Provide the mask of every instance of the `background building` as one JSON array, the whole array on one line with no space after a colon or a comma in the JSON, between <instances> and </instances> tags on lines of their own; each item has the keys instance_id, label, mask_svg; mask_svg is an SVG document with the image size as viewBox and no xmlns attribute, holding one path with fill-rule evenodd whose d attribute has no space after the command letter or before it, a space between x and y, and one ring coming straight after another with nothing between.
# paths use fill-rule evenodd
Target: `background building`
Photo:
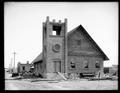
<instances>
[{"instance_id":1,"label":"background building","mask_svg":"<svg viewBox=\"0 0 120 93\"><path fill-rule=\"evenodd\" d=\"M19 73L30 72L31 70L32 64L29 64L28 60L26 64L23 64L19 62L17 68L17 72Z\"/></svg>"},{"instance_id":2,"label":"background building","mask_svg":"<svg viewBox=\"0 0 120 93\"><path fill-rule=\"evenodd\" d=\"M104 67L104 73L109 75L112 76L118 76L118 65L113 65L110 67Z\"/></svg>"}]
</instances>

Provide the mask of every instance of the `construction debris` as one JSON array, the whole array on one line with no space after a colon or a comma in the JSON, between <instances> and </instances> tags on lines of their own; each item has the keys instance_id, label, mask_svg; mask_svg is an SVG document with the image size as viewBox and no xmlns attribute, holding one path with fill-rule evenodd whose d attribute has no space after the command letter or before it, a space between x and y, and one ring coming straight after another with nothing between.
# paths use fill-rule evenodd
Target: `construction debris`
<instances>
[{"instance_id":1,"label":"construction debris","mask_svg":"<svg viewBox=\"0 0 120 93\"><path fill-rule=\"evenodd\" d=\"M57 71L58 75L58 76L62 77L64 80L68 80L67 79L62 73L58 72Z\"/></svg>"},{"instance_id":2,"label":"construction debris","mask_svg":"<svg viewBox=\"0 0 120 93\"><path fill-rule=\"evenodd\" d=\"M95 78L91 78L87 79L90 81L93 80L91 81L96 80L117 80L119 78L113 77L93 77Z\"/></svg>"},{"instance_id":3,"label":"construction debris","mask_svg":"<svg viewBox=\"0 0 120 93\"><path fill-rule=\"evenodd\" d=\"M42 78L35 78L37 79L32 79L31 82L43 81L55 81L55 80Z\"/></svg>"},{"instance_id":4,"label":"construction debris","mask_svg":"<svg viewBox=\"0 0 120 93\"><path fill-rule=\"evenodd\" d=\"M53 76L52 74L50 78L38 78L31 80L31 82L44 81L50 81L48 82L53 83L63 80L67 80L67 79L62 73L59 72L55 73Z\"/></svg>"}]
</instances>

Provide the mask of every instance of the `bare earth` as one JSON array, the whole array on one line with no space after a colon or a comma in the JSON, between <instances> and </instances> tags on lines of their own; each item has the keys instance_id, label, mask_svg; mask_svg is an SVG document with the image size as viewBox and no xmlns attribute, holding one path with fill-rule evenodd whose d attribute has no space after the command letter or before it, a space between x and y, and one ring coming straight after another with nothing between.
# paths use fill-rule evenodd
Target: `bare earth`
<instances>
[{"instance_id":1,"label":"bare earth","mask_svg":"<svg viewBox=\"0 0 120 93\"><path fill-rule=\"evenodd\" d=\"M118 83L117 79L116 81L105 80L95 81L88 81L84 79L80 79L78 80L74 80L62 81L58 82L48 81L44 81L30 82L31 80L5 80L5 90L117 90L118 88ZM10 74L9 76L7 75L6 74L7 79L9 78Z\"/></svg>"}]
</instances>

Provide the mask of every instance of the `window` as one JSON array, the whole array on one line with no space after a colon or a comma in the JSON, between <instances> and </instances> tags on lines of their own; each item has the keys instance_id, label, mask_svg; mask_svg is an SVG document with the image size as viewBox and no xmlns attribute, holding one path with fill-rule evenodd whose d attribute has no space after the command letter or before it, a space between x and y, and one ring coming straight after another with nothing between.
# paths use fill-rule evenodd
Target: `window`
<instances>
[{"instance_id":1,"label":"window","mask_svg":"<svg viewBox=\"0 0 120 93\"><path fill-rule=\"evenodd\" d=\"M84 61L83 64L83 68L88 68L88 61Z\"/></svg>"},{"instance_id":2,"label":"window","mask_svg":"<svg viewBox=\"0 0 120 93\"><path fill-rule=\"evenodd\" d=\"M23 70L25 70L25 66L23 66Z\"/></svg>"},{"instance_id":3,"label":"window","mask_svg":"<svg viewBox=\"0 0 120 93\"><path fill-rule=\"evenodd\" d=\"M75 69L73 68L77 67L75 65L75 63L71 62L70 64L71 68Z\"/></svg>"},{"instance_id":4,"label":"window","mask_svg":"<svg viewBox=\"0 0 120 93\"><path fill-rule=\"evenodd\" d=\"M61 30L61 26L57 26L53 25L53 28L52 35L60 35Z\"/></svg>"},{"instance_id":5,"label":"window","mask_svg":"<svg viewBox=\"0 0 120 93\"><path fill-rule=\"evenodd\" d=\"M60 49L60 45L58 44L56 44L55 47L56 50L59 50Z\"/></svg>"},{"instance_id":6,"label":"window","mask_svg":"<svg viewBox=\"0 0 120 93\"><path fill-rule=\"evenodd\" d=\"M104 67L104 71L105 75L107 73L109 73L109 67Z\"/></svg>"},{"instance_id":7,"label":"window","mask_svg":"<svg viewBox=\"0 0 120 93\"><path fill-rule=\"evenodd\" d=\"M58 44L53 45L53 48L52 48L54 52L59 52L60 50L60 45Z\"/></svg>"},{"instance_id":8,"label":"window","mask_svg":"<svg viewBox=\"0 0 120 93\"><path fill-rule=\"evenodd\" d=\"M77 45L81 45L81 40L75 40L77 41Z\"/></svg>"},{"instance_id":9,"label":"window","mask_svg":"<svg viewBox=\"0 0 120 93\"><path fill-rule=\"evenodd\" d=\"M95 66L96 68L100 68L100 66L99 61L96 61Z\"/></svg>"}]
</instances>

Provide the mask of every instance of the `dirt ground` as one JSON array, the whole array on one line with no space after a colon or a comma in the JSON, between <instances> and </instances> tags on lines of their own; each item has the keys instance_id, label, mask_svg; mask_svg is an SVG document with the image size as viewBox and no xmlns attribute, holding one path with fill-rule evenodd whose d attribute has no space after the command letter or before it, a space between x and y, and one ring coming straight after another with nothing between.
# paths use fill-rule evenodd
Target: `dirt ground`
<instances>
[{"instance_id":1,"label":"dirt ground","mask_svg":"<svg viewBox=\"0 0 120 93\"><path fill-rule=\"evenodd\" d=\"M116 79L115 81L107 80L91 81L86 80L88 79L71 80L64 81L66 80L58 81L41 81L31 82L31 79L30 79L14 80L9 77L11 76L6 74L5 86L5 90L117 90L118 88L118 82Z\"/></svg>"},{"instance_id":2,"label":"dirt ground","mask_svg":"<svg viewBox=\"0 0 120 93\"><path fill-rule=\"evenodd\" d=\"M118 88L117 89L118 85L117 87L118 84L117 83L119 82L115 81L106 80L102 81L104 80L98 81L88 81L83 79L81 80L75 80L69 81L71 80L67 81L63 81L58 83L53 83L52 86L54 86L58 87L56 86L64 88L68 90L117 90Z\"/></svg>"},{"instance_id":3,"label":"dirt ground","mask_svg":"<svg viewBox=\"0 0 120 93\"><path fill-rule=\"evenodd\" d=\"M118 88L118 81L103 80L99 81L92 81L82 80L62 81L59 82L55 81L40 81L32 82L29 80L6 80L5 83L5 90L117 90Z\"/></svg>"}]
</instances>

